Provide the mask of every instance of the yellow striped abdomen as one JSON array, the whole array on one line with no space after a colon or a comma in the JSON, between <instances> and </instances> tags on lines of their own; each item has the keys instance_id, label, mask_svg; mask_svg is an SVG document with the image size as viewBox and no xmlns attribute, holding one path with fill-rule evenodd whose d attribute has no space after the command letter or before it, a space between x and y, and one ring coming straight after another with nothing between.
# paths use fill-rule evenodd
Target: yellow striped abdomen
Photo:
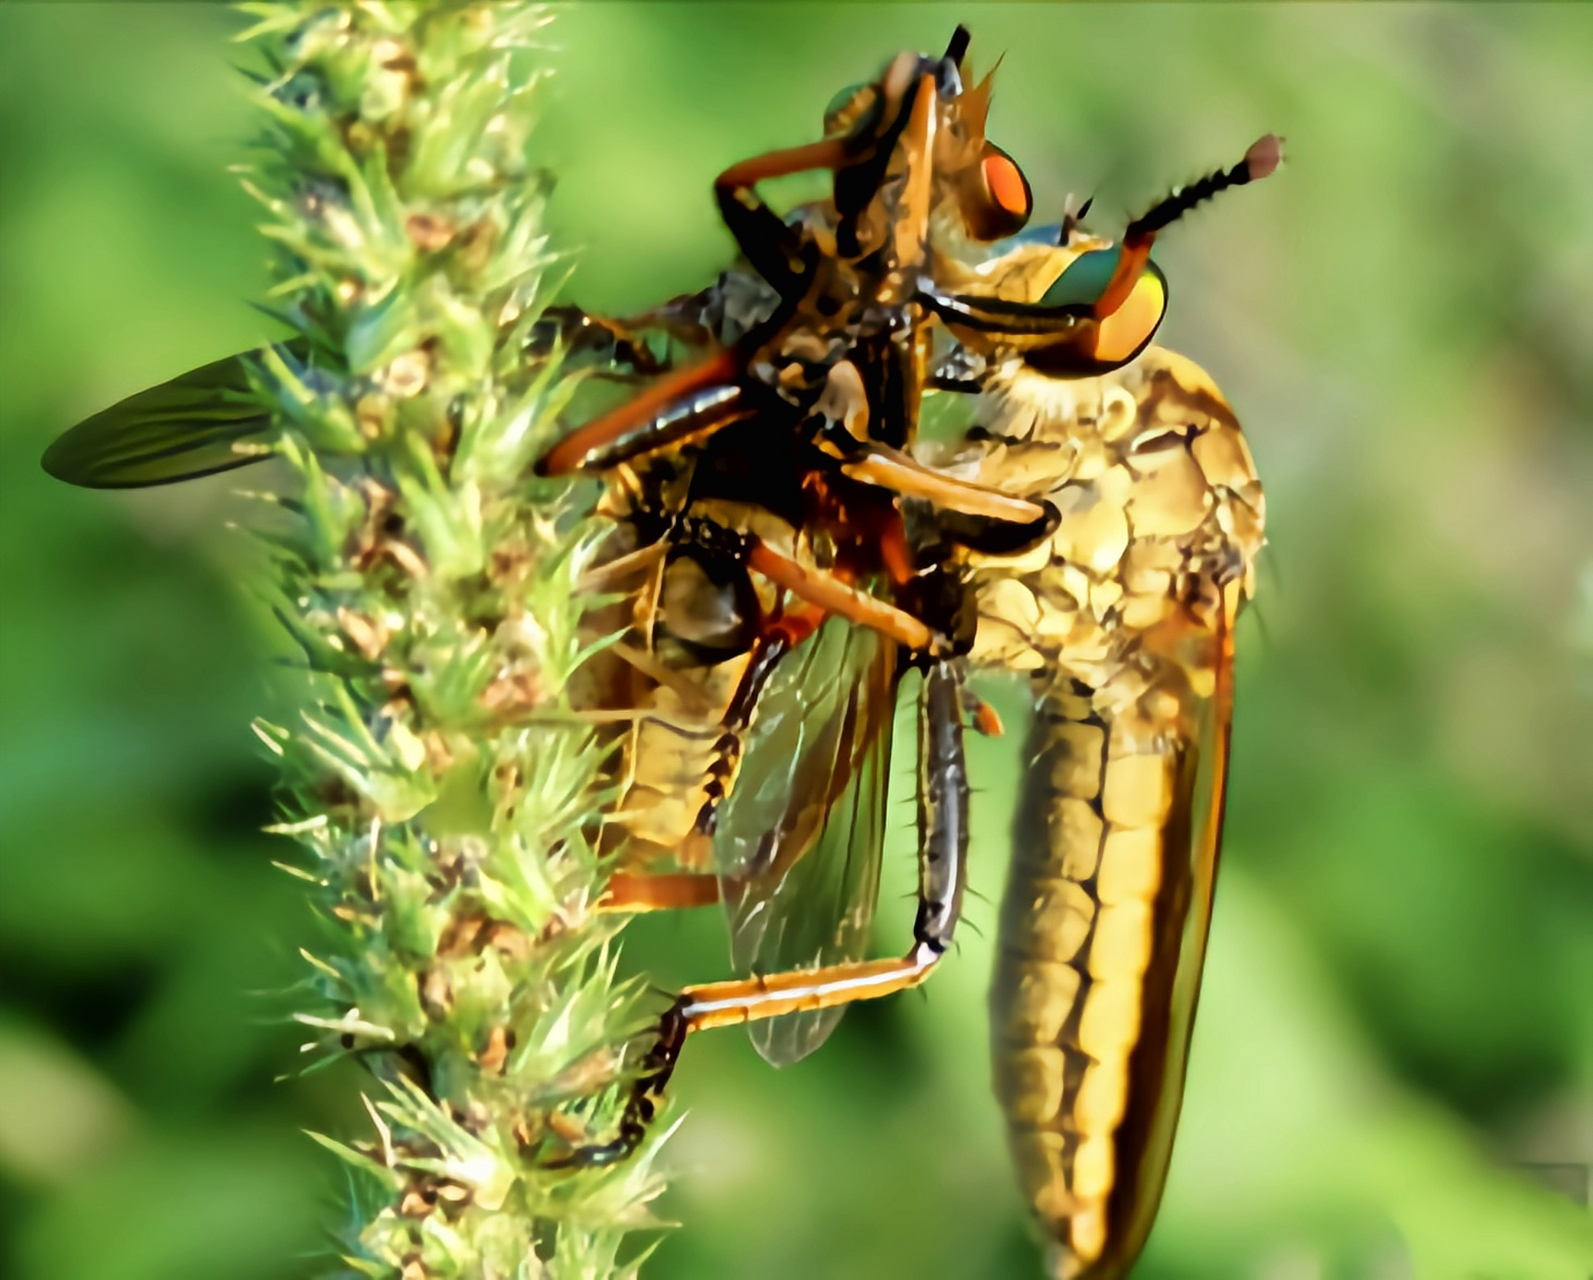
<instances>
[{"instance_id":1,"label":"yellow striped abdomen","mask_svg":"<svg viewBox=\"0 0 1593 1280\"><path fill-rule=\"evenodd\" d=\"M997 1095L1006 1115L1019 1182L1044 1230L1059 1245L1059 1276L1116 1277L1138 1251L1156 1208L1177 1113L1189 1021L1177 1009L1185 936L1193 897L1210 894L1188 859L1192 755L1188 738L1172 723L1164 734L1125 733L1080 684L1048 693L1037 710L1029 773L1020 801L1012 870L1003 906L991 1014Z\"/></svg>"},{"instance_id":2,"label":"yellow striped abdomen","mask_svg":"<svg viewBox=\"0 0 1593 1280\"><path fill-rule=\"evenodd\" d=\"M1216 871L1231 699L1232 627L1262 541L1263 496L1236 420L1210 380L1187 360L1153 348L1130 366L1099 379L1046 380L1016 364L995 379L984 417L993 442L973 457L970 477L1055 504L1061 519L1047 543L1012 556L970 555L979 613L974 663L1031 675L1037 712L1002 915L992 1007L993 1065L1022 1190L1055 1252L1059 1277L1113 1280L1127 1273L1148 1234L1161 1194L1177 1120Z\"/></svg>"}]
</instances>

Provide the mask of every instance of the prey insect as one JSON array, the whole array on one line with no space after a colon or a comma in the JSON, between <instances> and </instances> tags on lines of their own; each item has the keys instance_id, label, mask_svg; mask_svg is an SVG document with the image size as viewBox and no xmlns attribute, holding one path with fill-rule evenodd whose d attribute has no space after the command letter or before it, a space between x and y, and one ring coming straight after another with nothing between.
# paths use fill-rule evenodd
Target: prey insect
<instances>
[{"instance_id":1,"label":"prey insect","mask_svg":"<svg viewBox=\"0 0 1593 1280\"><path fill-rule=\"evenodd\" d=\"M634 811L633 833L694 871L623 871L610 886L610 906L634 910L724 900L738 969L761 975L687 990L668 1013L616 1137L571 1153L570 1164L620 1160L640 1141L687 1032L735 1022L762 1023L753 1038L769 1058L787 1062L818 1046L848 1001L921 983L945 949L961 908L967 801L961 738L966 699L956 658L973 640L961 599L902 516L906 501L956 514L965 542L1031 543L1053 523L1050 508L927 471L901 449L915 435L931 315L919 300L934 213L959 222L962 236L1016 229L1028 212L1027 190L1011 161L982 141L985 89L962 93L957 72L965 38L960 31L940 62L908 54L891 61L877 83L846 94L828 116L830 140L732 168L739 179L826 154L836 171L832 201L788 220L771 214L750 190L734 195L727 223L757 210L739 235L756 282L732 271L697 309L712 315L715 298L761 297L765 313L726 349L556 444L542 466L553 473L573 464L613 474L630 495L620 514L661 552L643 660L671 667L658 690L678 715L641 724L630 753L635 773L623 811ZM912 665L926 670L921 702L921 905L910 952L899 960L865 961L877 881L886 764L898 676ZM710 713L683 727L680 686ZM786 245L774 270L762 235ZM1008 207L991 211L988 193L1000 186Z\"/></svg>"}]
</instances>

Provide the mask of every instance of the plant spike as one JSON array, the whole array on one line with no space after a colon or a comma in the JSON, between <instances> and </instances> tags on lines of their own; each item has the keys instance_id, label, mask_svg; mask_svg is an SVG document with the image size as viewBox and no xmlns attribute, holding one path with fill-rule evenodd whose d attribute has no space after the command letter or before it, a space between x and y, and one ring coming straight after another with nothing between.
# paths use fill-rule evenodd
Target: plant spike
<instances>
[{"instance_id":1,"label":"plant spike","mask_svg":"<svg viewBox=\"0 0 1593 1280\"><path fill-rule=\"evenodd\" d=\"M337 1274L408 1279L633 1276L640 1260L625 1233L657 1224L647 1206L662 1188L651 1161L666 1124L633 1159L611 1168L550 1169L550 1158L584 1131L601 1136L616 1123L626 1094L627 1040L644 1024L637 985L615 979L615 918L594 912L607 872L594 844L608 749L579 713L578 672L594 641L578 582L592 565L602 533L567 483L534 478L530 463L548 447L569 381L520 357L555 266L542 225L546 180L526 159L545 10L516 0L361 3L288 0L242 5L267 74L249 88L266 118L262 153L245 182L263 205L275 264L274 308L301 340L269 350L251 369L256 393L274 415L279 453L299 478L287 534L272 534L273 604L304 656L301 712L284 728L257 728L284 769L283 830L307 851L301 874L324 926L302 989L313 994L298 1014L321 1060L352 1053L372 1070L366 1138L320 1141L347 1161L351 1188Z\"/></svg>"}]
</instances>

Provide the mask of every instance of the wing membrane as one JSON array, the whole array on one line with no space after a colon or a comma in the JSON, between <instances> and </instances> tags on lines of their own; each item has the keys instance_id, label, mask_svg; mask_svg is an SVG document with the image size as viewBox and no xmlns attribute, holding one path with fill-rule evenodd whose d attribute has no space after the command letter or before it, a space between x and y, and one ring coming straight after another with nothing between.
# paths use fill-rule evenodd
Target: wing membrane
<instances>
[{"instance_id":1,"label":"wing membrane","mask_svg":"<svg viewBox=\"0 0 1593 1280\"><path fill-rule=\"evenodd\" d=\"M739 972L758 973L818 967L860 958L868 947L877 896L895 683L895 648L873 632L833 618L778 666L760 700L740 773L721 814L715 848L731 935L732 958ZM760 1053L776 1065L795 1061L816 1049L832 1031L843 1010L834 1009L755 1023L749 1030Z\"/></svg>"},{"instance_id":2,"label":"wing membrane","mask_svg":"<svg viewBox=\"0 0 1593 1280\"><path fill-rule=\"evenodd\" d=\"M1164 882L1154 902L1154 957L1141 992L1140 1042L1128 1060L1127 1109L1115 1138L1119 1181L1106 1199L1106 1249L1097 1262L1104 1267L1132 1260L1144 1244L1161 1199L1183 1096L1191 1033L1197 1008L1219 859L1227 785L1232 702L1232 626L1238 602L1237 585L1224 592L1223 608L1207 662L1192 667L1193 679L1177 694L1178 714L1166 733L1166 745L1176 762L1173 801L1162 826Z\"/></svg>"},{"instance_id":3,"label":"wing membrane","mask_svg":"<svg viewBox=\"0 0 1593 1280\"><path fill-rule=\"evenodd\" d=\"M270 427L270 419L251 394L246 365L252 353L231 356L197 368L125 399L75 425L52 443L41 460L46 471L60 480L87 488L137 488L171 483L241 467L261 459L268 452L258 440ZM289 352L302 357L307 348L302 339L284 344Z\"/></svg>"}]
</instances>

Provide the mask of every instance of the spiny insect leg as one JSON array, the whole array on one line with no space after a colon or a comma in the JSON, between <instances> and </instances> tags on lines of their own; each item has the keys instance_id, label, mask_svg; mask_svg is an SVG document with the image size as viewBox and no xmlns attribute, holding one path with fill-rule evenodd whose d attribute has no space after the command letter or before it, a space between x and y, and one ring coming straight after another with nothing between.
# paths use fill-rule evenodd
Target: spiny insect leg
<instances>
[{"instance_id":1,"label":"spiny insect leg","mask_svg":"<svg viewBox=\"0 0 1593 1280\"><path fill-rule=\"evenodd\" d=\"M965 887L969 795L962 737L963 692L960 671L952 662L936 662L926 672L919 708L919 905L913 931L913 944L904 957L785 972L686 988L662 1016L613 1140L580 1148L552 1163L551 1168L611 1164L627 1157L642 1143L690 1032L839 1006L920 986L952 943Z\"/></svg>"},{"instance_id":2,"label":"spiny insect leg","mask_svg":"<svg viewBox=\"0 0 1593 1280\"><path fill-rule=\"evenodd\" d=\"M600 471L650 451L723 426L747 413L737 379L740 372L737 354L729 348L703 362L667 375L636 397L565 436L536 464L539 475L558 476L578 469Z\"/></svg>"},{"instance_id":3,"label":"spiny insect leg","mask_svg":"<svg viewBox=\"0 0 1593 1280\"><path fill-rule=\"evenodd\" d=\"M733 165L715 178L714 191L722 220L751 266L783 296L802 291L808 268L802 259L798 235L754 190L756 182L818 169L834 169L847 158L842 139L828 139L812 144L768 152Z\"/></svg>"}]
</instances>

